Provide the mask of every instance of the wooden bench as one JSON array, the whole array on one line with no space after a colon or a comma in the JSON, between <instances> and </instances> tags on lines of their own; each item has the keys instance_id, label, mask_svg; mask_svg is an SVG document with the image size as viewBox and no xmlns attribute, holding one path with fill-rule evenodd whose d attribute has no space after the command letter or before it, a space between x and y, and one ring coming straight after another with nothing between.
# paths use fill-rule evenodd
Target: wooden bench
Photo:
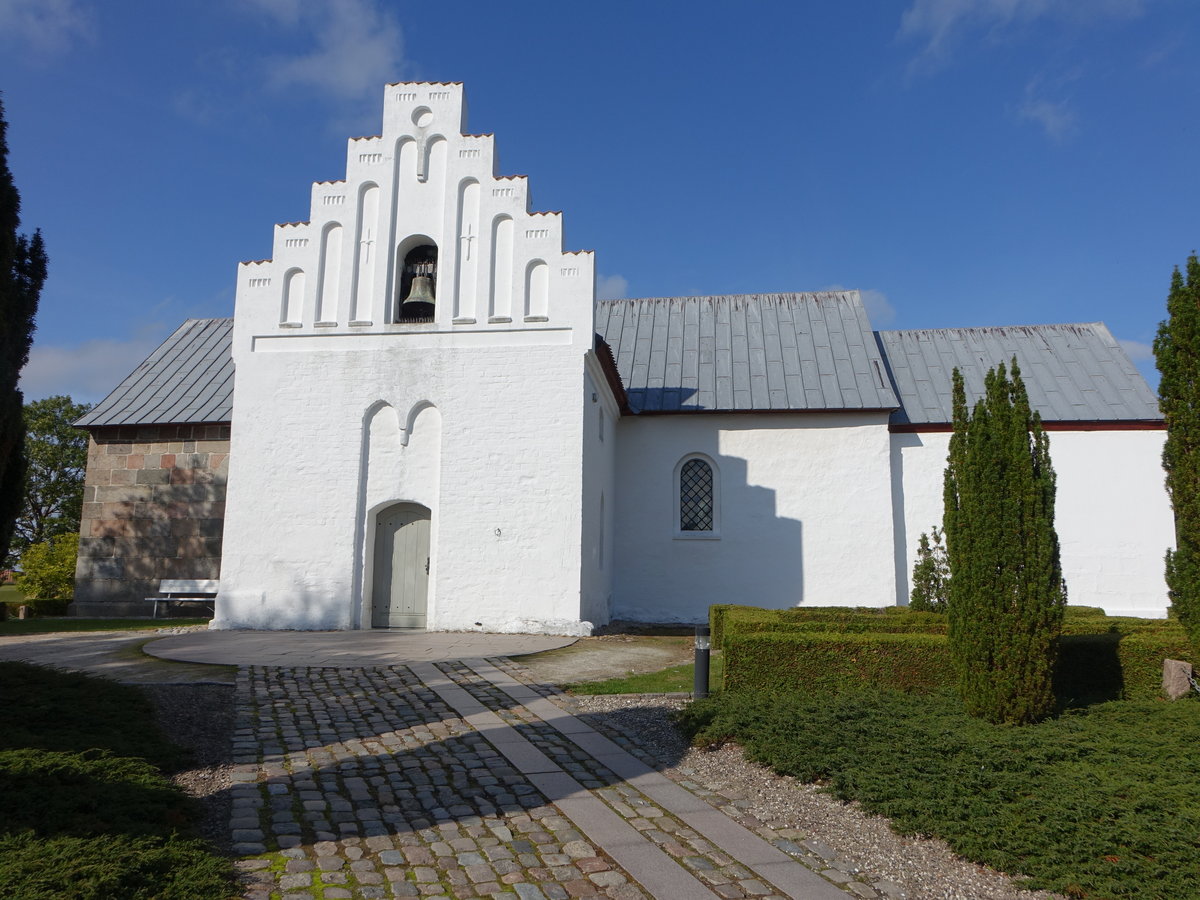
<instances>
[{"instance_id":1,"label":"wooden bench","mask_svg":"<svg viewBox=\"0 0 1200 900\"><path fill-rule=\"evenodd\" d=\"M159 591L163 596L145 599L153 601L154 605L153 617L157 619L160 604L176 603L181 604L200 604L210 612L214 612L215 598L219 588L219 579L164 579L159 582Z\"/></svg>"}]
</instances>

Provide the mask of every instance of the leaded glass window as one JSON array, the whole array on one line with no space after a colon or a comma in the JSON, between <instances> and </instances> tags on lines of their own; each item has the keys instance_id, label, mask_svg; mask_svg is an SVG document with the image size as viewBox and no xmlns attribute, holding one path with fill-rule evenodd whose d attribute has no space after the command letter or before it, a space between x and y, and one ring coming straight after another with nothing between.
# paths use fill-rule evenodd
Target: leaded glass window
<instances>
[{"instance_id":1,"label":"leaded glass window","mask_svg":"<svg viewBox=\"0 0 1200 900\"><path fill-rule=\"evenodd\" d=\"M680 530L686 532L708 532L713 530L714 515L713 490L714 486L713 471L708 463L700 459L690 459L685 462L680 470Z\"/></svg>"}]
</instances>

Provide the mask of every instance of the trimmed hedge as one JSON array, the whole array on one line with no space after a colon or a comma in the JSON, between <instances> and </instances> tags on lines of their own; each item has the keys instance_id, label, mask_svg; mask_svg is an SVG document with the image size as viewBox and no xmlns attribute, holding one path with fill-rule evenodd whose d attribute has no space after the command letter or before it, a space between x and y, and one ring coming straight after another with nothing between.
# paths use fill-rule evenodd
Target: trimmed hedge
<instances>
[{"instance_id":1,"label":"trimmed hedge","mask_svg":"<svg viewBox=\"0 0 1200 900\"><path fill-rule=\"evenodd\" d=\"M710 607L709 616L713 647L720 647L727 632L846 630L858 632L874 631L944 633L946 618L945 614L911 611L906 607L799 607L783 609L767 609L758 607L734 605L715 605Z\"/></svg>"},{"instance_id":2,"label":"trimmed hedge","mask_svg":"<svg viewBox=\"0 0 1200 900\"><path fill-rule=\"evenodd\" d=\"M724 647L724 690L797 690L809 692L836 692L866 684L905 690L930 690L952 683L953 676L948 646L943 635L913 634L838 634L810 632L784 634L772 633L731 634L726 637Z\"/></svg>"},{"instance_id":3,"label":"trimmed hedge","mask_svg":"<svg viewBox=\"0 0 1200 900\"><path fill-rule=\"evenodd\" d=\"M924 691L955 685L942 614L924 613L879 614L874 610L839 608L772 610L726 606L712 620L721 622L725 669L724 682L726 690L798 690L810 692L837 692L867 684L903 690ZM1060 658L1055 677L1055 693L1061 703L1072 704L1112 699L1152 699L1159 696L1163 658L1192 659L1185 630L1175 620L1151 620L1078 614L1069 617L1060 640Z\"/></svg>"}]
</instances>

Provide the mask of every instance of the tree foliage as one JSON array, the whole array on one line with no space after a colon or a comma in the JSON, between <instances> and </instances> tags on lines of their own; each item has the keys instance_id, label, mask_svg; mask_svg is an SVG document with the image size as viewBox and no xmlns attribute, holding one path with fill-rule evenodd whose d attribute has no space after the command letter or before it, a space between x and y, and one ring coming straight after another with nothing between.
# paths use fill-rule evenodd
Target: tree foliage
<instances>
[{"instance_id":1,"label":"tree foliage","mask_svg":"<svg viewBox=\"0 0 1200 900\"><path fill-rule=\"evenodd\" d=\"M25 449L27 468L23 507L16 523L10 559L19 558L26 548L55 536L79 530L88 448L88 435L71 424L92 408L87 404L76 404L67 396L58 395L26 404L24 412L26 432Z\"/></svg>"},{"instance_id":2,"label":"tree foliage","mask_svg":"<svg viewBox=\"0 0 1200 900\"><path fill-rule=\"evenodd\" d=\"M6 122L0 102L0 558L6 556L12 536L14 524L23 503L25 476L24 429L22 410L22 395L18 387L20 373L28 359L40 291L46 277L47 263L40 232L28 238L18 233L20 222L20 199L7 164Z\"/></svg>"},{"instance_id":3,"label":"tree foliage","mask_svg":"<svg viewBox=\"0 0 1200 900\"><path fill-rule=\"evenodd\" d=\"M942 531L934 525L930 534L924 533L920 535L916 561L912 573L912 588L909 607L913 611L945 612L947 605L950 573Z\"/></svg>"},{"instance_id":4,"label":"tree foliage","mask_svg":"<svg viewBox=\"0 0 1200 900\"><path fill-rule=\"evenodd\" d=\"M54 601L70 600L73 596L79 537L77 533L63 534L44 542L31 545L21 557L21 571L16 580L17 587L29 600Z\"/></svg>"},{"instance_id":5,"label":"tree foliage","mask_svg":"<svg viewBox=\"0 0 1200 900\"><path fill-rule=\"evenodd\" d=\"M1173 610L1187 630L1193 647L1200 648L1200 262L1194 252L1187 261L1186 277L1176 268L1173 274L1167 301L1168 318L1160 324L1154 345L1157 366L1160 372L1159 399L1167 430L1163 456L1167 488L1175 515L1176 547L1166 554L1166 577Z\"/></svg>"},{"instance_id":6,"label":"tree foliage","mask_svg":"<svg viewBox=\"0 0 1200 900\"><path fill-rule=\"evenodd\" d=\"M1015 357L1008 378L1003 363L985 377L985 394L968 414L963 378L956 368L953 378L954 420L944 487L944 525L951 576L949 594L949 639L963 703L970 714L998 723L1020 724L1038 721L1053 710L1052 679L1065 602L1057 536L1054 527L1055 477L1049 454L1049 442L1037 414L1031 410Z\"/></svg>"}]
</instances>

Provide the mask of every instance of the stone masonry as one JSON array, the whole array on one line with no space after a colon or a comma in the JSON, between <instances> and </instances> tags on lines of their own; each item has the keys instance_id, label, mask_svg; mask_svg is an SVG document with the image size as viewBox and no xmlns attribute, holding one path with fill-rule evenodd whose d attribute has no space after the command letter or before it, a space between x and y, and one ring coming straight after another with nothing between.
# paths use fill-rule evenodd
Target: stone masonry
<instances>
[{"instance_id":1,"label":"stone masonry","mask_svg":"<svg viewBox=\"0 0 1200 900\"><path fill-rule=\"evenodd\" d=\"M229 424L178 424L95 427L91 430L73 613L81 615L147 615L150 607L145 598L156 596L160 579L215 579L219 577L230 440Z\"/></svg>"}]
</instances>

